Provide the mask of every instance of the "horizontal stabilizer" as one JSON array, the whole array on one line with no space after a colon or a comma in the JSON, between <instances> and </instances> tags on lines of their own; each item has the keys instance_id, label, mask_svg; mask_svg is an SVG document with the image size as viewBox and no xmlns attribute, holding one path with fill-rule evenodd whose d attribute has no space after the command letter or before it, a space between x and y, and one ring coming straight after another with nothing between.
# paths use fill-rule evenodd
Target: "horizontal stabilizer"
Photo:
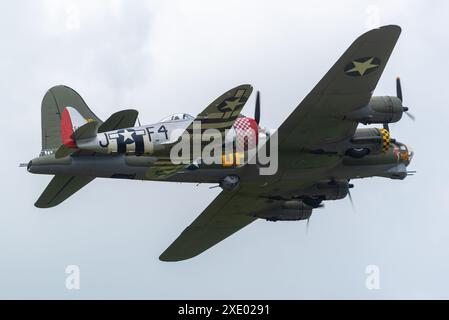
<instances>
[{"instance_id":1,"label":"horizontal stabilizer","mask_svg":"<svg viewBox=\"0 0 449 320\"><path fill-rule=\"evenodd\" d=\"M56 175L51 181L47 187L39 198L35 204L36 207L41 208L50 208L56 206L61 203L72 195L78 191L90 182L96 178L92 177L79 177L64 175Z\"/></svg>"},{"instance_id":2,"label":"horizontal stabilizer","mask_svg":"<svg viewBox=\"0 0 449 320\"><path fill-rule=\"evenodd\" d=\"M138 111L130 109L128 110L124 110L117 112L112 115L103 123L101 125L98 130L99 133L116 130L121 129L129 128L134 126L136 122L138 115Z\"/></svg>"},{"instance_id":3,"label":"horizontal stabilizer","mask_svg":"<svg viewBox=\"0 0 449 320\"><path fill-rule=\"evenodd\" d=\"M73 133L72 137L75 141L77 140L88 139L96 137L96 136L98 132L99 123L95 121L92 121L85 124L79 128Z\"/></svg>"}]
</instances>

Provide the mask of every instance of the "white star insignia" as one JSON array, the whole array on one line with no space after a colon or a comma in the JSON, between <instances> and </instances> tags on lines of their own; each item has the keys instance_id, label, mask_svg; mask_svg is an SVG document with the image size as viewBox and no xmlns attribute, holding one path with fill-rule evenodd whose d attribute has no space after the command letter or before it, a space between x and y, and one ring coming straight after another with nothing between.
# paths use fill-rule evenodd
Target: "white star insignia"
<instances>
[{"instance_id":1,"label":"white star insignia","mask_svg":"<svg viewBox=\"0 0 449 320\"><path fill-rule=\"evenodd\" d=\"M122 133L118 133L124 138L124 142L127 143L129 139L130 140L132 141L128 143L130 143L134 142L134 140L132 136L133 132L129 132L128 130L124 130L124 132Z\"/></svg>"},{"instance_id":2,"label":"white star insignia","mask_svg":"<svg viewBox=\"0 0 449 320\"><path fill-rule=\"evenodd\" d=\"M238 100L240 99L236 99L232 101L229 101L229 100L225 102L226 104L226 106L221 110L228 111L233 111L242 103Z\"/></svg>"},{"instance_id":3,"label":"white star insignia","mask_svg":"<svg viewBox=\"0 0 449 320\"><path fill-rule=\"evenodd\" d=\"M375 68L379 66L380 65L372 64L372 63L374 59L374 57L373 57L364 62L361 62L353 61L354 68L351 69L345 72L349 73L358 71L361 76L362 76L369 70Z\"/></svg>"}]
</instances>

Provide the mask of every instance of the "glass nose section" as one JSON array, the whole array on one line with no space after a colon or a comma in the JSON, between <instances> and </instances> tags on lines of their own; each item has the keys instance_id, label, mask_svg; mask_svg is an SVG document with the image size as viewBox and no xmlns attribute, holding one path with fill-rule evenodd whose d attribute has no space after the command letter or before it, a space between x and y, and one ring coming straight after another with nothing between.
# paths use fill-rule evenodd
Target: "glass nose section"
<instances>
[{"instance_id":1,"label":"glass nose section","mask_svg":"<svg viewBox=\"0 0 449 320\"><path fill-rule=\"evenodd\" d=\"M408 166L410 163L414 155L414 153L413 148L404 144L400 143L398 143L399 149L399 154L398 156L400 161L404 163Z\"/></svg>"}]
</instances>

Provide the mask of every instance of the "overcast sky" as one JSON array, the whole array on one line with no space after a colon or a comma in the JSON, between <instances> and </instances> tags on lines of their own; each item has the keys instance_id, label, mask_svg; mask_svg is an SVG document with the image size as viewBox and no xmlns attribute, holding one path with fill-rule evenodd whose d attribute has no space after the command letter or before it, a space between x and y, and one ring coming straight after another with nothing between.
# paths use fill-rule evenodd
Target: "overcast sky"
<instances>
[{"instance_id":1,"label":"overcast sky","mask_svg":"<svg viewBox=\"0 0 449 320\"><path fill-rule=\"evenodd\" d=\"M355 1L148 1L101 1L1 1L0 38L2 42L0 89L2 96L2 131L0 237L0 298L192 298L284 298L449 298L449 187L449 150L446 143L449 114L447 101L449 6L447 1ZM77 90L102 120L118 110L132 107L139 110L141 123L152 123L174 112L198 113L219 95L238 84L249 83L262 92L262 125L276 129L353 41L363 32L383 24L399 24L403 33L376 90L377 95L394 95L396 75L402 76L405 103L417 117L416 123L406 118L391 128L394 137L414 147L416 156L410 168L419 173L401 182L377 178L356 181L352 192L356 210L351 209L348 199L326 203L326 209L315 210L307 235L304 222L256 222L197 258L177 263L159 262L159 255L220 191L207 186L98 179L58 207L46 211L32 206L52 177L31 175L17 165L38 155L41 143L40 104L47 89L58 84L66 84ZM67 290L65 269L68 265L78 265L81 271L81 290ZM380 273L380 290L367 290L365 272L368 265L378 266ZM243 112L252 116L254 100L253 96Z\"/></svg>"}]
</instances>

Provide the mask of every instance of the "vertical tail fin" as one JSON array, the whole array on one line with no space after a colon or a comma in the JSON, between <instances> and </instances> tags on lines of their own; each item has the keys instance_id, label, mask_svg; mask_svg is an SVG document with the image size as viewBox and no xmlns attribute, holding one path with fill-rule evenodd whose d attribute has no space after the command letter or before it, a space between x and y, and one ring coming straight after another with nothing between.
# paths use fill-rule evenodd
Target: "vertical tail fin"
<instances>
[{"instance_id":1,"label":"vertical tail fin","mask_svg":"<svg viewBox=\"0 0 449 320\"><path fill-rule=\"evenodd\" d=\"M85 119L91 119L101 124L102 122L90 109L80 95L74 90L66 86L60 85L49 89L43 99L41 112L42 122L42 150L41 155L53 152L62 145L61 134L61 120L65 108L70 106L74 109Z\"/></svg>"}]
</instances>

